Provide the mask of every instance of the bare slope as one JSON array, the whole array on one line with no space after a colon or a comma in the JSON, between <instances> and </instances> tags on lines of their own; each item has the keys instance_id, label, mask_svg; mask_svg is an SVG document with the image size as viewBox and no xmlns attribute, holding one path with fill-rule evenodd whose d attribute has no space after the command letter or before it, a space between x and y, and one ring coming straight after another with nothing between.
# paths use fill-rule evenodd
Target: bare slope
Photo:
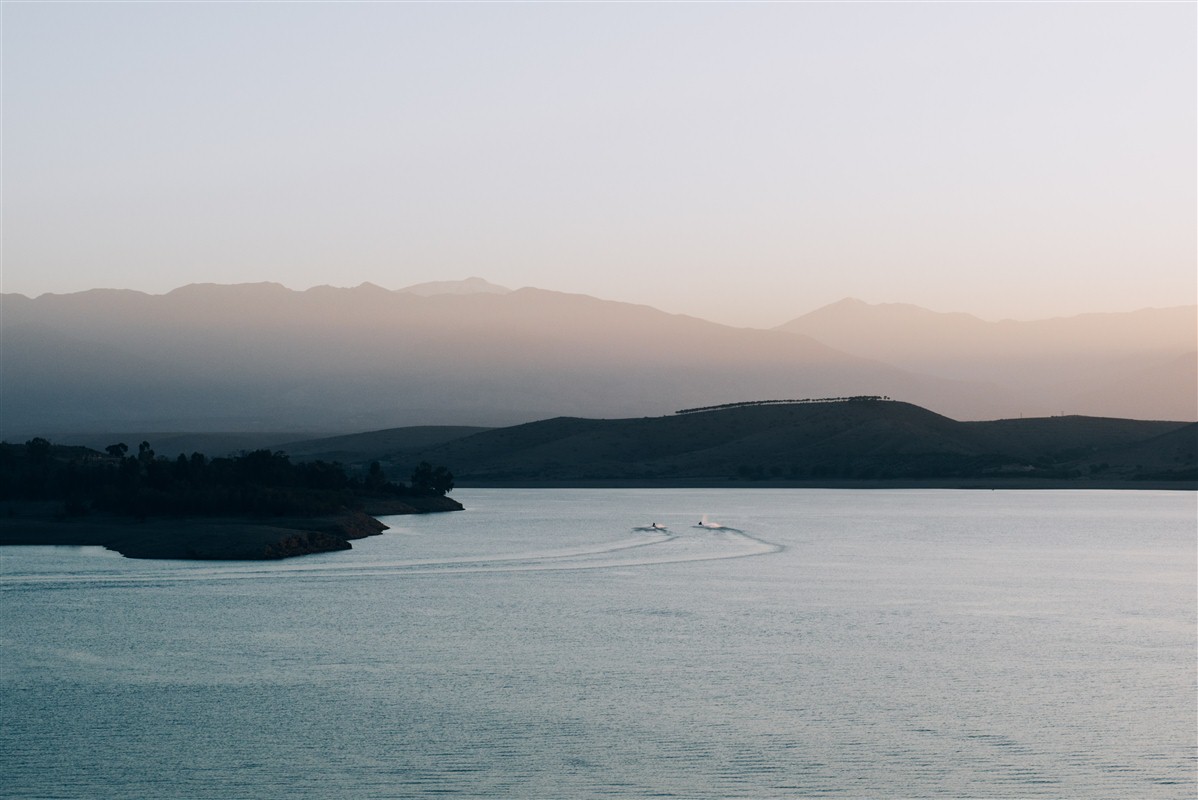
<instances>
[{"instance_id":1,"label":"bare slope","mask_svg":"<svg viewBox=\"0 0 1198 800\"><path fill-rule=\"evenodd\" d=\"M284 451L295 460L321 460L348 463L359 463L372 461L381 453L427 448L491 429L477 426L412 426L385 430L323 438L273 444L272 449Z\"/></svg>"},{"instance_id":2,"label":"bare slope","mask_svg":"<svg viewBox=\"0 0 1198 800\"><path fill-rule=\"evenodd\" d=\"M1167 474L1180 479L1194 472L1198 427L1184 423L1072 417L965 423L901 402L859 401L851 402L756 406L663 417L613 420L558 418L484 432L431 447L378 455L392 469L402 471L421 459L450 466L461 483L497 481L538 482L601 480L756 479L912 479L966 477L1123 478Z\"/></svg>"}]
</instances>

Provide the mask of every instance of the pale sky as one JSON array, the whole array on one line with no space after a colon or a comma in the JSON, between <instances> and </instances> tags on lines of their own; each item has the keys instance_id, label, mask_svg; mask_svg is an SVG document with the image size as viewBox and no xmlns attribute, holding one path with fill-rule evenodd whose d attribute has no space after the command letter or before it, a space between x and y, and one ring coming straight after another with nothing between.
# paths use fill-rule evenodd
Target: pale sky
<instances>
[{"instance_id":1,"label":"pale sky","mask_svg":"<svg viewBox=\"0 0 1198 800\"><path fill-rule=\"evenodd\" d=\"M714 4L62 3L3 3L3 291L31 295L109 287L160 293L193 282L275 281L293 288L372 282L388 288L477 275L509 287L532 286L640 303L736 325L773 326L845 296L1020 319L1195 303L1198 292L1198 90L1195 3L718 3Z\"/></svg>"}]
</instances>

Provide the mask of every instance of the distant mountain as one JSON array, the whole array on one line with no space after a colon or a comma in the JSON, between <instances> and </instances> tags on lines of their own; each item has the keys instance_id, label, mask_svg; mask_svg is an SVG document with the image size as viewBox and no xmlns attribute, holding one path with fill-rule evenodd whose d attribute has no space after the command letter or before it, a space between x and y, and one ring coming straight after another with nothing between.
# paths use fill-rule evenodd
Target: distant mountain
<instances>
[{"instance_id":1,"label":"distant mountain","mask_svg":"<svg viewBox=\"0 0 1198 800\"><path fill-rule=\"evenodd\" d=\"M301 432L215 432L199 433L160 431L127 431L92 431L76 432L66 431L55 435L55 439L101 451L112 444L125 443L134 453L142 441L148 442L157 455L173 458L180 454L188 455L197 452L213 457L226 457L246 451L265 449L275 451L306 436ZM310 431L305 435L312 436L316 433Z\"/></svg>"},{"instance_id":2,"label":"distant mountain","mask_svg":"<svg viewBox=\"0 0 1198 800\"><path fill-rule=\"evenodd\" d=\"M491 283L479 277L471 277L460 281L445 281L427 282L406 287L397 291L401 293L415 294L421 296L430 296L446 294L476 294L480 293L501 294L507 294L513 290Z\"/></svg>"},{"instance_id":3,"label":"distant mountain","mask_svg":"<svg viewBox=\"0 0 1198 800\"><path fill-rule=\"evenodd\" d=\"M160 296L113 289L37 297L1 295L0 436L55 435L64 431L357 431L409 425L504 425L562 414L605 417L662 414L681 408L749 399L883 394L925 404L963 418L993 417L1010 407L999 388L918 375L835 350L804 335L728 327L647 307L528 288L506 293L417 295L366 284L350 289L322 286L298 293L275 283L234 285L196 284Z\"/></svg>"},{"instance_id":4,"label":"distant mountain","mask_svg":"<svg viewBox=\"0 0 1198 800\"><path fill-rule=\"evenodd\" d=\"M296 460L320 460L350 464L368 463L382 453L423 448L486 431L491 428L475 426L412 426L345 435L326 435L315 438L314 432L228 432L184 433L165 431L131 431L64 432L55 436L61 441L102 451L109 445L125 442L135 453L140 442L147 441L158 455L172 458L180 454L188 455L197 452L213 457L225 457L243 452L262 449L285 452Z\"/></svg>"},{"instance_id":5,"label":"distant mountain","mask_svg":"<svg viewBox=\"0 0 1198 800\"><path fill-rule=\"evenodd\" d=\"M1198 480L1198 424L1084 417L1065 417L961 423L908 403L881 401L837 402L751 406L650 418L610 419L556 418L483 432L431 446L388 452L381 438L368 458L380 460L396 475L403 475L421 460L449 466L462 484L502 482L524 484L622 480L635 482L676 481L778 480L783 481L972 479L1121 480ZM359 438L363 453L370 451L368 434Z\"/></svg>"},{"instance_id":6,"label":"distant mountain","mask_svg":"<svg viewBox=\"0 0 1198 800\"><path fill-rule=\"evenodd\" d=\"M360 464L376 460L379 454L427 448L492 429L478 426L412 426L385 430L323 438L271 444L271 449L280 450L297 460L320 460L350 464L356 463Z\"/></svg>"},{"instance_id":7,"label":"distant mountain","mask_svg":"<svg viewBox=\"0 0 1198 800\"><path fill-rule=\"evenodd\" d=\"M1002 416L1077 413L1150 419L1198 420L1198 305L1117 313L1087 314L1072 317L1023 322L1008 320L990 323L967 314L936 312L906 304L869 304L848 298L798 318L775 329L812 337L838 350L881 361L908 371L951 379L1001 385L1013 403Z\"/></svg>"}]
</instances>

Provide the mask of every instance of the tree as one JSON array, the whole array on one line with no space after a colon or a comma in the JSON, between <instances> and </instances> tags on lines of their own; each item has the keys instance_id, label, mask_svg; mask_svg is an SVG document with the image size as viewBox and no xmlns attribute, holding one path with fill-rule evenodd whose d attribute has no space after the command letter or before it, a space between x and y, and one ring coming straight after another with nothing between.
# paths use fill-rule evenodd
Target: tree
<instances>
[{"instance_id":1,"label":"tree","mask_svg":"<svg viewBox=\"0 0 1198 800\"><path fill-rule=\"evenodd\" d=\"M123 458L128 451L128 447L124 442L108 445L105 449L109 456L116 458Z\"/></svg>"},{"instance_id":2,"label":"tree","mask_svg":"<svg viewBox=\"0 0 1198 800\"><path fill-rule=\"evenodd\" d=\"M454 477L444 466L439 466L434 469L428 462L422 461L415 469L411 475L410 482L413 491L418 494L428 494L443 495L454 488Z\"/></svg>"},{"instance_id":3,"label":"tree","mask_svg":"<svg viewBox=\"0 0 1198 800\"><path fill-rule=\"evenodd\" d=\"M426 493L432 491L432 479L433 473L432 466L426 461L422 461L413 471L409 480L412 489L419 493Z\"/></svg>"},{"instance_id":4,"label":"tree","mask_svg":"<svg viewBox=\"0 0 1198 800\"><path fill-rule=\"evenodd\" d=\"M373 491L378 491L382 489L387 482L386 476L381 467L380 462L376 461L371 461L365 483L367 489Z\"/></svg>"},{"instance_id":5,"label":"tree","mask_svg":"<svg viewBox=\"0 0 1198 800\"><path fill-rule=\"evenodd\" d=\"M432 477L432 491L438 495L444 495L454 488L454 476L443 466L439 466L434 469Z\"/></svg>"},{"instance_id":6,"label":"tree","mask_svg":"<svg viewBox=\"0 0 1198 800\"><path fill-rule=\"evenodd\" d=\"M51 448L51 444L47 439L40 437L36 437L26 442L26 454L30 463L35 464L41 463L49 458Z\"/></svg>"}]
</instances>

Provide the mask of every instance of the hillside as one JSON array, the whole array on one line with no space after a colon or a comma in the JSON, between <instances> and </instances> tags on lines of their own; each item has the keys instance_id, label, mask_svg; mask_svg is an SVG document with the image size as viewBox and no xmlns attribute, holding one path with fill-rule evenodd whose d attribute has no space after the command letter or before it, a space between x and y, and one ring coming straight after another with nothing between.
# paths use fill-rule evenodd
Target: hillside
<instances>
[{"instance_id":1,"label":"hillside","mask_svg":"<svg viewBox=\"0 0 1198 800\"><path fill-rule=\"evenodd\" d=\"M1071 417L960 422L908 403L888 401L841 402L752 406L689 414L629 419L590 419L562 417L483 432L429 447L387 452L383 446L372 456L397 475L421 460L450 465L460 485L495 483L579 482L613 480L644 482L687 480L713 482L768 479L782 481L972 479L1123 480L1153 479L1194 481L1198 443L1198 425L1181 422L1150 422L1122 419Z\"/></svg>"},{"instance_id":2,"label":"hillside","mask_svg":"<svg viewBox=\"0 0 1198 800\"><path fill-rule=\"evenodd\" d=\"M386 430L299 441L275 443L271 449L281 450L300 460L323 460L332 462L355 463L368 462L375 459L379 453L423 449L492 429L478 426L411 426Z\"/></svg>"},{"instance_id":3,"label":"hillside","mask_svg":"<svg viewBox=\"0 0 1198 800\"><path fill-rule=\"evenodd\" d=\"M1018 404L1006 410L1003 416L1071 413L1151 419L1198 420L1198 306L1184 306L1119 313L1099 313L1032 321L1002 320L994 323L963 313L939 313L908 304L870 304L848 298L793 320L775 329L808 336L847 353L879 360L908 371L958 380L984 382L1002 386Z\"/></svg>"}]
</instances>

